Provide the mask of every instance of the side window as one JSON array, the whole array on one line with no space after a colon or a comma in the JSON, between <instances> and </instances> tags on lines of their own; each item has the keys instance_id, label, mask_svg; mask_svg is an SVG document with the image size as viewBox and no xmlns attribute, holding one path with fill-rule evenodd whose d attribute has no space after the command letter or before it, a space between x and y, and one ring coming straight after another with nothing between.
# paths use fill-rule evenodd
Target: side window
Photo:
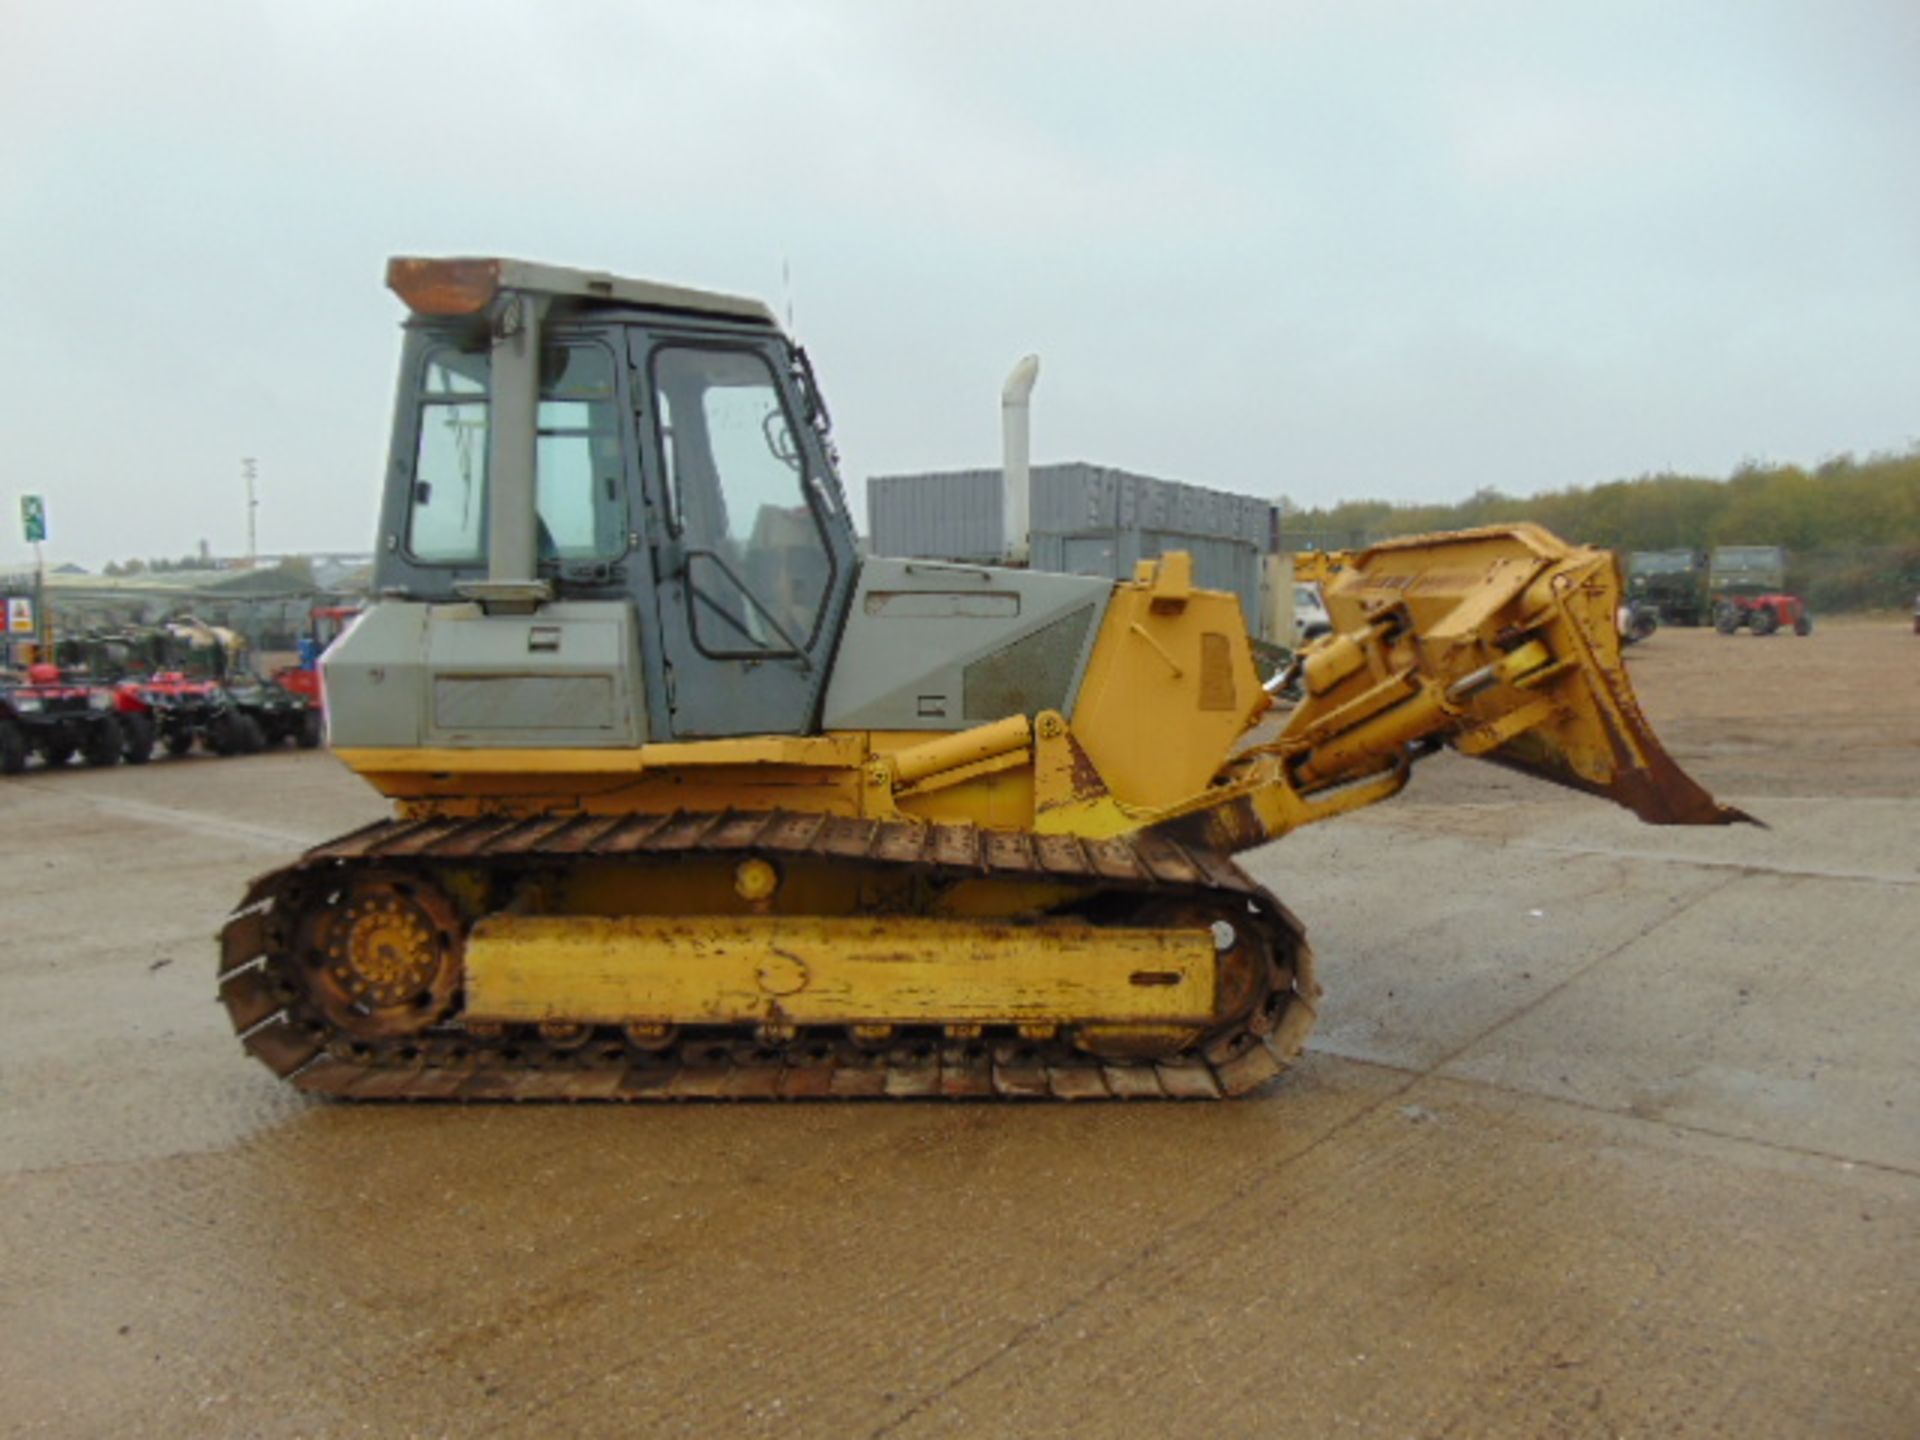
<instances>
[{"instance_id":1,"label":"side window","mask_svg":"<svg viewBox=\"0 0 1920 1440\"><path fill-rule=\"evenodd\" d=\"M420 422L408 531L408 549L417 560L437 564L476 562L483 558L487 455L487 392L488 358L485 353L438 349L429 354L422 383Z\"/></svg>"},{"instance_id":2,"label":"side window","mask_svg":"<svg viewBox=\"0 0 1920 1440\"><path fill-rule=\"evenodd\" d=\"M549 345L544 351L536 443L536 498L541 560L613 559L626 552L628 527L613 364L610 352L595 343ZM488 459L488 358L485 353L442 348L429 353L422 381L420 424L409 519L408 550L415 559L428 564L476 564L485 560Z\"/></svg>"},{"instance_id":3,"label":"side window","mask_svg":"<svg viewBox=\"0 0 1920 1440\"><path fill-rule=\"evenodd\" d=\"M543 358L542 395L537 424L537 504L541 558L569 559L615 558L626 550L627 522L612 356L599 345L552 347Z\"/></svg>"},{"instance_id":4,"label":"side window","mask_svg":"<svg viewBox=\"0 0 1920 1440\"><path fill-rule=\"evenodd\" d=\"M666 347L655 354L653 368L669 502L688 557L687 584L695 641L711 655L791 654L806 647L815 631L832 577L832 561L817 517L807 502L804 460L772 369L757 351L687 347Z\"/></svg>"}]
</instances>

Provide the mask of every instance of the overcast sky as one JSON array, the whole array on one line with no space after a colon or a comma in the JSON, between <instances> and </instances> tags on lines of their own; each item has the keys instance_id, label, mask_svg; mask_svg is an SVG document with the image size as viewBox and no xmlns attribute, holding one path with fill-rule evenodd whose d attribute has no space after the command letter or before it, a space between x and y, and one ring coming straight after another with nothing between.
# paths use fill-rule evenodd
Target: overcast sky
<instances>
[{"instance_id":1,"label":"overcast sky","mask_svg":"<svg viewBox=\"0 0 1920 1440\"><path fill-rule=\"evenodd\" d=\"M235 4L0 0L0 569L30 559L15 517L19 492L47 495L57 560L245 550L241 456L258 457L263 551L370 548L401 314L380 282L390 253L503 253L756 294L793 313L832 403L850 489L875 473L994 464L1001 379L1024 351L1044 358L1034 413L1036 460L1085 459L1266 496L1456 499L1486 484L1517 494L1665 469L1724 474L1747 458L1794 461L1909 447L1920 435L1920 6L1915 0L1231 3L881 3L481 3Z\"/></svg>"}]
</instances>

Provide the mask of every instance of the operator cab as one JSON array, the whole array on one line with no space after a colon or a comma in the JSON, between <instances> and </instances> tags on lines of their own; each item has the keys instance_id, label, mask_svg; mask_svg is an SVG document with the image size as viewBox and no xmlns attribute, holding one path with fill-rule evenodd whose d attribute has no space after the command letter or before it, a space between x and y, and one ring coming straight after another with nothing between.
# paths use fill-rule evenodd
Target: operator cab
<instances>
[{"instance_id":1,"label":"operator cab","mask_svg":"<svg viewBox=\"0 0 1920 1440\"><path fill-rule=\"evenodd\" d=\"M807 733L816 723L832 650L856 577L853 533L828 436L828 418L803 351L781 334L767 308L752 300L518 261L395 259L387 281L409 308L374 578L382 605L328 662L337 744L622 744L747 733ZM393 690L373 696L375 657L421 665L420 714L403 715Z\"/></svg>"}]
</instances>

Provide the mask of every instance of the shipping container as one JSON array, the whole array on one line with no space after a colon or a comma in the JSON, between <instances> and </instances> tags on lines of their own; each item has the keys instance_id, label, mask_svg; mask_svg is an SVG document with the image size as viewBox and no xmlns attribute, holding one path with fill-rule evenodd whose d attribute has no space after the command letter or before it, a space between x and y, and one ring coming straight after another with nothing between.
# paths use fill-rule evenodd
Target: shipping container
<instances>
[{"instance_id":1,"label":"shipping container","mask_svg":"<svg viewBox=\"0 0 1920 1440\"><path fill-rule=\"evenodd\" d=\"M1076 461L1031 468L1031 563L1035 569L1119 579L1130 578L1138 561L1181 549L1193 555L1196 585L1235 593L1252 628L1261 616L1261 559L1272 535L1272 505L1268 501ZM994 564L1005 554L1002 476L997 468L876 477L868 481L870 549L876 555Z\"/></svg>"}]
</instances>

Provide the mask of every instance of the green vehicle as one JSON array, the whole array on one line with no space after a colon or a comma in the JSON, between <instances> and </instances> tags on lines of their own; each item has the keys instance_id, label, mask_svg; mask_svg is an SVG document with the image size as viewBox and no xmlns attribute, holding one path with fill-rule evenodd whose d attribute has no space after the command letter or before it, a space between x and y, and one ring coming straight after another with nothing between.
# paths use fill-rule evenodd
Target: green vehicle
<instances>
[{"instance_id":1,"label":"green vehicle","mask_svg":"<svg viewBox=\"0 0 1920 1440\"><path fill-rule=\"evenodd\" d=\"M1686 549L1632 552L1628 565L1628 601L1635 609L1650 607L1663 625L1699 626L1710 618L1708 599L1708 566L1705 551Z\"/></svg>"}]
</instances>

